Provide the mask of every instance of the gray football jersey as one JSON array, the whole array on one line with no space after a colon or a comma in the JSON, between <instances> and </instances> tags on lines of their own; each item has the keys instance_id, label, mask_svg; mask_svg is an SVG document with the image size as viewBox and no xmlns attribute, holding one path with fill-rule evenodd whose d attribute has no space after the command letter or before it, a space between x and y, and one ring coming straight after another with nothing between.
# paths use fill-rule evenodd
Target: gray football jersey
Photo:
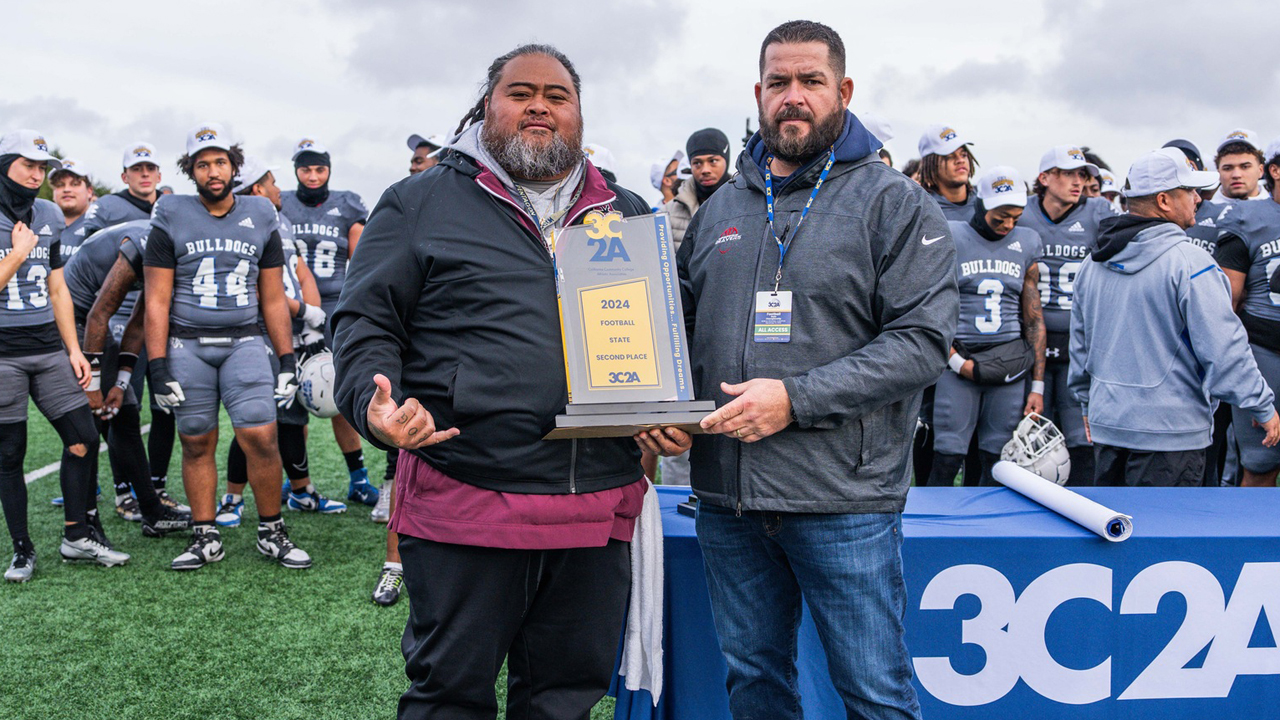
<instances>
[{"instance_id":1,"label":"gray football jersey","mask_svg":"<svg viewBox=\"0 0 1280 720\"><path fill-rule=\"evenodd\" d=\"M969 346L988 345L1012 341L1021 337L1021 299L1027 270L1042 256L1041 240L1036 232L1017 226L1000 241L984 239L968 222L951 221L949 225L956 250L956 278L960 294L957 339Z\"/></svg>"},{"instance_id":2,"label":"gray football jersey","mask_svg":"<svg viewBox=\"0 0 1280 720\"><path fill-rule=\"evenodd\" d=\"M1222 235L1234 235L1243 240L1248 251L1250 260L1245 282L1245 294L1241 306L1247 315L1274 322L1280 321L1280 293L1270 293L1269 278L1280 266L1280 204L1273 201L1257 201L1218 206L1220 214L1215 223Z\"/></svg>"},{"instance_id":3,"label":"gray football jersey","mask_svg":"<svg viewBox=\"0 0 1280 720\"><path fill-rule=\"evenodd\" d=\"M298 302L302 301L301 287L296 272L296 262L299 256L298 245L293 232L291 223L285 215L279 214L279 230L285 262L282 275L286 296Z\"/></svg>"},{"instance_id":4,"label":"gray football jersey","mask_svg":"<svg viewBox=\"0 0 1280 720\"><path fill-rule=\"evenodd\" d=\"M79 248L87 239L88 233L85 227L86 216L82 215L70 224L63 227L60 237L61 253L64 264L77 252Z\"/></svg>"},{"instance_id":5,"label":"gray football jersey","mask_svg":"<svg viewBox=\"0 0 1280 720\"><path fill-rule=\"evenodd\" d=\"M1216 222L1220 214L1225 216L1231 206L1227 204L1218 204L1206 201L1201 203L1196 213L1195 220L1195 225L1185 231L1191 243L1197 245L1211 254L1215 254L1219 229Z\"/></svg>"},{"instance_id":6,"label":"gray football jersey","mask_svg":"<svg viewBox=\"0 0 1280 720\"><path fill-rule=\"evenodd\" d=\"M138 279L134 289L141 288L142 272L142 254L151 226L150 220L136 220L106 228L95 233L79 247L79 251L69 260L64 268L64 278L78 314L82 317L87 315L117 258L123 253L133 266Z\"/></svg>"},{"instance_id":7,"label":"gray football jersey","mask_svg":"<svg viewBox=\"0 0 1280 720\"><path fill-rule=\"evenodd\" d=\"M958 204L950 201L941 195L930 192L929 195L938 205L947 221L953 221L968 222L973 215L976 202L976 192L971 188L964 203Z\"/></svg>"},{"instance_id":8,"label":"gray football jersey","mask_svg":"<svg viewBox=\"0 0 1280 720\"><path fill-rule=\"evenodd\" d=\"M90 205L83 218L86 237L104 228L121 223L149 218L149 213L120 195L129 192L126 190L100 198Z\"/></svg>"},{"instance_id":9,"label":"gray football jersey","mask_svg":"<svg viewBox=\"0 0 1280 720\"><path fill-rule=\"evenodd\" d=\"M311 207L298 200L294 191L282 192L282 212L291 220L295 238L305 244L306 252L304 258L315 277L320 295L325 299L335 299L339 296L345 276L349 255L348 238L351 227L365 222L368 212L358 195L349 191L330 191L328 198L320 206Z\"/></svg>"},{"instance_id":10,"label":"gray football jersey","mask_svg":"<svg viewBox=\"0 0 1280 720\"><path fill-rule=\"evenodd\" d=\"M233 209L222 217L213 217L195 195L166 195L156 204L152 225L155 230L162 230L172 242L171 246L152 236L148 242L146 260L147 266L174 267L171 334L179 334L184 330L213 331L254 326L259 313L257 286L260 267L279 267L281 263L278 236L278 216L272 204L263 197L237 196ZM269 243L273 236L277 238L275 246Z\"/></svg>"},{"instance_id":11,"label":"gray football jersey","mask_svg":"<svg viewBox=\"0 0 1280 720\"><path fill-rule=\"evenodd\" d=\"M1050 332L1066 333L1070 331L1070 317L1075 279L1083 262L1096 246L1099 223L1105 218L1114 216L1115 212L1109 202L1102 198L1088 198L1077 205L1056 223L1050 220L1042 208L1039 197L1029 197L1027 205L1018 225L1036 232L1040 236L1044 254L1039 263L1041 300L1046 328Z\"/></svg>"},{"instance_id":12,"label":"gray football jersey","mask_svg":"<svg viewBox=\"0 0 1280 720\"><path fill-rule=\"evenodd\" d=\"M58 250L60 234L66 222L59 207L50 201L36 199L30 229L37 234L38 242L0 293L0 327L22 327L42 325L54 322L54 314L48 291L47 279L51 271L62 267L62 259ZM12 250L12 234L14 223L4 214L0 212L0 258L6 257Z\"/></svg>"}]
</instances>

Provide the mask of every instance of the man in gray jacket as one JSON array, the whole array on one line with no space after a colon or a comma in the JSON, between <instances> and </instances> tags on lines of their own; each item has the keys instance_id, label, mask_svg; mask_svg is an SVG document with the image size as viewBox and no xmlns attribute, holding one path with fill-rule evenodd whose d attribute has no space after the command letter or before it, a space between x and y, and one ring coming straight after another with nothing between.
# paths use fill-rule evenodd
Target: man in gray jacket
<instances>
[{"instance_id":1,"label":"man in gray jacket","mask_svg":"<svg viewBox=\"0 0 1280 720\"><path fill-rule=\"evenodd\" d=\"M1188 241L1185 229L1193 225L1199 198L1197 191L1218 181L1212 173L1196 171L1178 148L1163 148L1139 158L1129 170L1126 192L1130 213L1101 221L1097 247L1077 275L1071 321L1069 389L1084 409L1085 427L1096 450L1095 480L1097 485L1192 486L1201 484L1206 448L1211 443L1213 400L1222 401L1247 411L1266 433L1261 442L1269 448L1280 441L1280 418L1273 407L1274 395L1258 369L1241 322L1232 310L1229 280L1207 252Z\"/></svg>"},{"instance_id":2,"label":"man in gray jacket","mask_svg":"<svg viewBox=\"0 0 1280 720\"><path fill-rule=\"evenodd\" d=\"M738 718L799 718L794 676L795 632L803 596L816 619L832 679L851 717L919 718L902 624L906 601L901 566L901 516L910 479L909 455L921 391L943 372L958 314L954 249L946 221L923 189L878 160L879 142L848 109L854 84L845 74L845 47L836 32L818 23L794 20L772 30L762 44L757 95L761 128L738 159L738 175L699 208L678 257L696 392L722 405L701 423L709 434L695 437L691 453L692 484L701 502L697 524L720 643L727 662L731 712Z\"/></svg>"}]
</instances>

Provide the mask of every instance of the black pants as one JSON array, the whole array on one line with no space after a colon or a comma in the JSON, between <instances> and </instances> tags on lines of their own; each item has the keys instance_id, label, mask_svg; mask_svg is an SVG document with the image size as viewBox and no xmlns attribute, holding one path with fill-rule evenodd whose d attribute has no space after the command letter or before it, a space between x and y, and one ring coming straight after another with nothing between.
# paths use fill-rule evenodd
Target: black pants
<instances>
[{"instance_id":1,"label":"black pants","mask_svg":"<svg viewBox=\"0 0 1280 720\"><path fill-rule=\"evenodd\" d=\"M1203 478L1206 450L1159 452L1133 450L1094 443L1096 480L1097 486L1137 486L1192 487L1201 485Z\"/></svg>"},{"instance_id":2,"label":"black pants","mask_svg":"<svg viewBox=\"0 0 1280 720\"><path fill-rule=\"evenodd\" d=\"M606 547L540 551L498 549L446 544L400 535L399 545L410 612L402 644L410 686L399 701L399 720L492 720L498 713L494 686L505 657L508 667L507 719L514 720L585 720L610 685L624 619L630 581L629 544L611 540Z\"/></svg>"}]
</instances>

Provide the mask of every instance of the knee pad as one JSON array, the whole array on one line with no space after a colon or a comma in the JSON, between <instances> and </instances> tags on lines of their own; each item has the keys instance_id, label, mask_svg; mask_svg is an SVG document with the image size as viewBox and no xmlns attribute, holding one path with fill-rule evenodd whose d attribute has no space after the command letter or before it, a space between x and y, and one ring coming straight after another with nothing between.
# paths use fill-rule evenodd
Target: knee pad
<instances>
[{"instance_id":1,"label":"knee pad","mask_svg":"<svg viewBox=\"0 0 1280 720\"><path fill-rule=\"evenodd\" d=\"M300 425L279 424L277 429L279 450L286 475L291 481L304 479L309 477L309 468L305 432L305 427Z\"/></svg>"},{"instance_id":2,"label":"knee pad","mask_svg":"<svg viewBox=\"0 0 1280 720\"><path fill-rule=\"evenodd\" d=\"M7 468L16 468L20 475L22 471L22 463L25 458L25 454L27 439L27 424L25 420L21 422L0 424L0 466Z\"/></svg>"},{"instance_id":3,"label":"knee pad","mask_svg":"<svg viewBox=\"0 0 1280 720\"><path fill-rule=\"evenodd\" d=\"M55 430L66 448L79 444L88 445L98 441L98 431L93 415L86 404L50 421Z\"/></svg>"},{"instance_id":4,"label":"knee pad","mask_svg":"<svg viewBox=\"0 0 1280 720\"><path fill-rule=\"evenodd\" d=\"M275 422L277 418L277 409L272 397L268 395L264 398L255 397L236 401L234 405L224 402L234 428L255 427Z\"/></svg>"}]
</instances>

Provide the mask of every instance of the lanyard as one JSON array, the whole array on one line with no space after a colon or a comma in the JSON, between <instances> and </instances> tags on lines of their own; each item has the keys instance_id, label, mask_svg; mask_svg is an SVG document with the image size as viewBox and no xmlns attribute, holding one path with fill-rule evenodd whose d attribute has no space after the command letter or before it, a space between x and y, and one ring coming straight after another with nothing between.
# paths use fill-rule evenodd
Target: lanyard
<instances>
[{"instance_id":1,"label":"lanyard","mask_svg":"<svg viewBox=\"0 0 1280 720\"><path fill-rule=\"evenodd\" d=\"M778 268L775 278L774 292L777 292L782 276L783 263L790 245L806 217L826 178L834 162L834 147L829 152L829 158L820 175L803 209L793 231L788 223L784 228L781 237L777 234L774 223L774 207L772 187L772 176L769 167L774 156L770 155L765 160L765 184L768 220L769 229L778 245L780 254Z\"/></svg>"},{"instance_id":2,"label":"lanyard","mask_svg":"<svg viewBox=\"0 0 1280 720\"><path fill-rule=\"evenodd\" d=\"M551 255L554 263L555 248L554 243L554 232L551 240L546 239L547 230L557 224L578 202L582 194L585 184L585 178L578 185L565 208L548 216L545 220L540 218L533 204L524 188L517 183L515 187L526 211L538 227Z\"/></svg>"}]
</instances>

